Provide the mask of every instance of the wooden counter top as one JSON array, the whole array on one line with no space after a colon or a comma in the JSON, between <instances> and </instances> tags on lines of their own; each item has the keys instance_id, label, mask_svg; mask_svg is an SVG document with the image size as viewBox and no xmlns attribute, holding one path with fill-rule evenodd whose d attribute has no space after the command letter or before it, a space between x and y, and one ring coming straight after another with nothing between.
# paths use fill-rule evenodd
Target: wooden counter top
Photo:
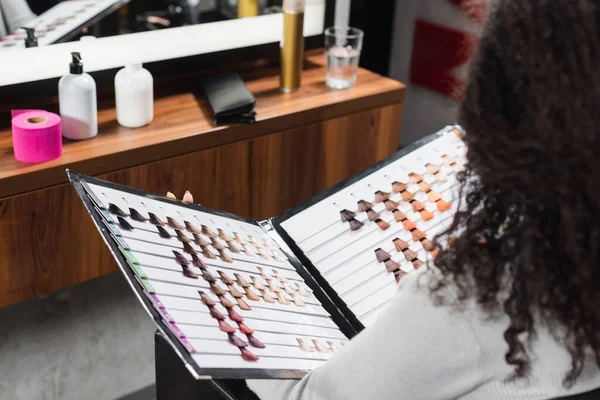
<instances>
[{"instance_id":1,"label":"wooden counter top","mask_svg":"<svg viewBox=\"0 0 600 400\"><path fill-rule=\"evenodd\" d=\"M13 156L11 129L0 129L0 199L67 182L65 169L69 168L88 175L96 175L185 154L319 121L403 101L405 89L403 84L360 68L356 86L348 90L332 91L325 84L324 56L320 55L308 56L303 78L303 86L299 91L291 94L283 94L279 89L279 76L270 68L267 75L257 76L257 72L242 74L248 87L257 99L258 125L213 126L211 113L207 103L201 99L197 99L191 89L186 93L160 97L155 100L155 119L150 125L135 130L118 126L114 108L99 109L99 136L91 140L74 142L65 140L62 158L50 162L39 164L27 164L18 162Z\"/></svg>"}]
</instances>

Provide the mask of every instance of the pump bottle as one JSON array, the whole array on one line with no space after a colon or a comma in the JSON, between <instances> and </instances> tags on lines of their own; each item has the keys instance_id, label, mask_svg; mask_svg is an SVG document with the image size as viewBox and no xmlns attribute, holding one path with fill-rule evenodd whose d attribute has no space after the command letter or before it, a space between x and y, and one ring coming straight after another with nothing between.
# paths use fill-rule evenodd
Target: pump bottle
<instances>
[{"instance_id":1,"label":"pump bottle","mask_svg":"<svg viewBox=\"0 0 600 400\"><path fill-rule=\"evenodd\" d=\"M96 136L98 132L97 111L96 86L94 79L88 74L83 72L83 66L80 53L73 51L70 66L70 74L63 76L59 82L59 101L60 113L62 121L62 131L65 138L76 140L88 139Z\"/></svg>"}]
</instances>

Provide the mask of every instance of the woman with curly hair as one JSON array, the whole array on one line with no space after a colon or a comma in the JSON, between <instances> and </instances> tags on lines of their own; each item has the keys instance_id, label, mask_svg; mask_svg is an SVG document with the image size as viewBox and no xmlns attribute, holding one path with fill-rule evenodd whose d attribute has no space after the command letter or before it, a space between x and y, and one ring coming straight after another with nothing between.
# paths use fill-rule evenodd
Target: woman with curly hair
<instances>
[{"instance_id":1,"label":"woman with curly hair","mask_svg":"<svg viewBox=\"0 0 600 400\"><path fill-rule=\"evenodd\" d=\"M491 11L473 64L460 113L460 122L467 132L468 166L462 176L461 210L442 237L453 237L452 245L441 252L435 262L403 278L395 298L373 325L363 331L329 361L299 381L247 381L250 388L263 400L388 399L435 400L555 399L600 388L600 197L600 136L597 132L600 122L600 0L498 0Z\"/></svg>"}]
</instances>

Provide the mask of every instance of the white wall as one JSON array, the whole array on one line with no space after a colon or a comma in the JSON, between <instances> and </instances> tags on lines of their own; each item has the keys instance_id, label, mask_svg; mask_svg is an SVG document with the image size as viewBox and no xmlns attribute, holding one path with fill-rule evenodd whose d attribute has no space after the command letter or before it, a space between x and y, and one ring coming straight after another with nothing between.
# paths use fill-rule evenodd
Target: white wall
<instances>
[{"instance_id":1,"label":"white wall","mask_svg":"<svg viewBox=\"0 0 600 400\"><path fill-rule=\"evenodd\" d=\"M396 0L396 9L390 66L390 77L408 84L408 90L404 110L400 141L402 145L406 145L449 124L456 122L458 102L448 97L431 91L409 82L411 57L413 49L413 35L416 19L420 18L452 28L471 33L477 33L480 29L479 25L472 20L462 14L458 8L447 0ZM455 71L457 75L464 75L465 68Z\"/></svg>"}]
</instances>

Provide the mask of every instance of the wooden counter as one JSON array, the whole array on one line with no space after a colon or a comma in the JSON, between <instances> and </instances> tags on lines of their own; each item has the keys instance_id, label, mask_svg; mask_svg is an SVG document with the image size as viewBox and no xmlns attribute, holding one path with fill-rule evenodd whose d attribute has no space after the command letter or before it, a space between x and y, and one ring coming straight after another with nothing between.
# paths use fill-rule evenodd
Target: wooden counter
<instances>
[{"instance_id":1,"label":"wooden counter","mask_svg":"<svg viewBox=\"0 0 600 400\"><path fill-rule=\"evenodd\" d=\"M155 119L150 125L134 130L117 125L114 108L99 109L99 137L79 142L65 142L63 156L58 160L41 164L24 164L14 160L10 129L0 130L0 281L0 307L38 296L115 271L117 267L76 195L67 182L65 168L156 193L165 193L168 189L180 196L189 188L198 203L262 220L278 214L394 152L397 148L405 86L365 70L359 70L357 86L346 91L331 91L326 86L323 56L309 56L304 73L302 89L292 94L282 94L278 88L279 78L272 68L242 74L250 90L257 98L258 124L213 127L208 105L191 91L158 97L155 102Z\"/></svg>"}]
</instances>

